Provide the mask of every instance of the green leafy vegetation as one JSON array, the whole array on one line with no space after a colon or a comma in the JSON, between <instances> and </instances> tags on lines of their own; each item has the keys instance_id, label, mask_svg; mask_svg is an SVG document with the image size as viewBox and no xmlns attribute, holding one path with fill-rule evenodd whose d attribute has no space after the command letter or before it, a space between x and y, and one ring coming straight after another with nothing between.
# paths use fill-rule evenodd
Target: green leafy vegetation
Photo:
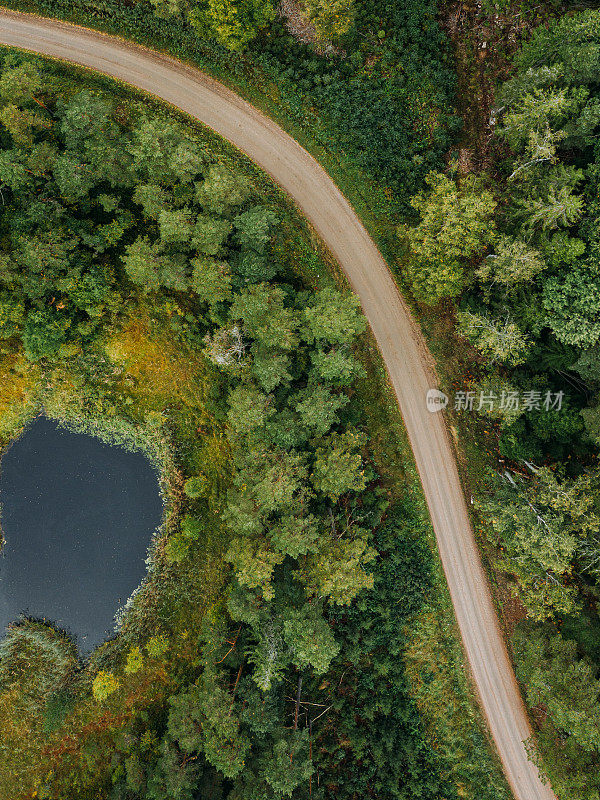
<instances>
[{"instance_id":1,"label":"green leafy vegetation","mask_svg":"<svg viewBox=\"0 0 600 800\"><path fill-rule=\"evenodd\" d=\"M600 13L596 10L560 15L557 3L553 19L538 27L516 55L510 79L503 82L488 113L490 130L486 169L470 170L463 161L451 161L447 172L429 174L426 189L410 201L420 216L416 226L400 225L397 235L407 254L404 268L426 318L445 316L454 329L459 374L451 375L454 390L463 392L462 408L457 400L455 417L478 442L477 520L487 536L500 591L517 599L506 608L517 672L537 727L530 749L560 800L597 797L599 675L598 624L598 510L599 506L598 345L598 132L600 128ZM494 27L494 14L509 10L489 3L486 32ZM465 392L471 392L472 404L464 403Z\"/></svg>"},{"instance_id":2,"label":"green leafy vegetation","mask_svg":"<svg viewBox=\"0 0 600 800\"><path fill-rule=\"evenodd\" d=\"M431 173L426 177L427 191L415 196L410 203L419 214L420 220L416 226L400 225L398 232L399 238L404 239L409 253L408 270L415 297L425 303L432 305L443 297L455 297L461 293L464 283L464 266L469 260L483 251L494 234L493 212L497 206L490 192L484 190L468 177L459 185L442 174Z\"/></svg>"},{"instance_id":3,"label":"green leafy vegetation","mask_svg":"<svg viewBox=\"0 0 600 800\"><path fill-rule=\"evenodd\" d=\"M448 711L446 695L463 691L451 679L461 658L427 602L418 603L399 647L405 655L406 675L375 635L393 590L381 576L382 563L394 563L394 552L378 537L391 518L383 485L398 501L400 484L386 476L387 461L370 458L378 430L366 430L356 410L365 369L356 358L362 319L340 293L312 292L271 254L285 218L209 157L198 167L188 146L152 124L128 144L132 183L96 188L96 167L110 185L111 154L78 151L77 110L66 118L60 153L36 152L35 162L1 161L0 176L15 192L48 163L61 204L94 215L96 245L55 225L47 236L11 233L5 292L0 298L0 329L23 345L5 354L0 426L8 438L35 405L40 379L49 383L45 405L92 424L99 412L111 416L111 428L145 443L148 426L177 444L181 511L160 551L170 575L185 572L208 540L220 551L208 568L216 583L228 581L227 618L215 587L208 633L203 627L193 690L182 678L177 701L166 688L154 733L136 717L113 774L116 796L189 796L199 784L207 796L260 797L370 793L443 796L501 796L504 788L473 754L485 746L461 721L471 713L464 698ZM526 614L513 639L517 673L536 718L541 764L560 798L597 797L598 547L599 342L597 273L598 74L598 12L570 13L549 24L563 4L486 0L477 13L485 20L469 64L472 84L461 86L461 107L486 111L486 144L472 160L452 147L454 81L435 3L305 2L300 8L314 41L294 40L270 3L161 0L127 3L19 2L13 4L117 32L193 61L234 86L277 117L317 154L364 217L428 320L456 331L451 343L480 416L468 424L478 441L474 488L500 581L519 599L508 627ZM2 124L15 147L30 151L47 138L48 121L38 104L22 102L22 77L3 87ZM131 640L116 667L98 664L103 706L118 715L126 684L153 666L140 641ZM491 103L494 65L539 21L545 22L516 58L512 76ZM98 388L95 349L123 371L119 389ZM440 734L435 758L406 734L421 717ZM112 269L66 274L85 248L105 257ZM168 374L173 359L181 372L174 422ZM48 304L40 274L60 283L59 301ZM192 446L188 419L211 438L209 446ZM352 703L372 693L376 701L367 721ZM191 376L185 365L200 350L203 367ZM216 537L203 508L223 521ZM449 31L461 23L443 6ZM330 324L345 319L348 341ZM466 113L465 138L478 132ZM230 563L231 580L214 564ZM516 20L503 38L501 20ZM407 701L394 704L400 686ZM226 718L211 696L229 708ZM494 472L482 479L482 462ZM263 751L250 744L262 736Z\"/></svg>"},{"instance_id":4,"label":"green leafy vegetation","mask_svg":"<svg viewBox=\"0 0 600 800\"><path fill-rule=\"evenodd\" d=\"M442 662L432 682L457 699L461 746L452 735L452 711L437 731L435 716L414 693L423 676L417 649L437 646L437 631L418 621L432 614L445 621L444 646L452 639L447 596L426 599L441 577L429 547L425 511L409 472L396 407L384 411L381 397L389 391L369 348L365 322L352 295L334 285L319 252L288 203L260 174L213 137L104 81L77 80L72 70L19 55L4 53L0 81L0 160L1 432L5 446L37 410L122 446L142 449L158 465L168 506L163 527L153 542L149 574L120 617L117 635L82 662L68 635L26 618L10 628L0 647L0 798L163 800L357 796L504 798L506 790L484 741L459 659ZM411 674L405 674L403 654L411 648Z\"/></svg>"}]
</instances>

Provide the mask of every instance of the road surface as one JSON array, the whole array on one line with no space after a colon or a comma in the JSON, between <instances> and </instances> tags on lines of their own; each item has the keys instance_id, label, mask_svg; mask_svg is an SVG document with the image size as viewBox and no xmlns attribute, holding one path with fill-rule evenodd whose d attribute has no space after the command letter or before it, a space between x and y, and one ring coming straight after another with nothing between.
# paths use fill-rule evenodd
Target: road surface
<instances>
[{"instance_id":1,"label":"road surface","mask_svg":"<svg viewBox=\"0 0 600 800\"><path fill-rule=\"evenodd\" d=\"M360 301L381 352L402 413L428 505L459 628L481 704L510 785L517 800L555 800L553 792L540 781L536 768L529 762L522 742L532 734L500 630L470 522L450 439L441 413L431 414L425 405L426 391L436 385L430 357L423 338L395 284L385 262L355 212L320 165L282 129L241 98L210 77L175 60L109 36L64 23L2 10L0 14L0 43L72 62L116 78L164 100L205 124L249 156L290 195L342 267Z\"/></svg>"}]
</instances>

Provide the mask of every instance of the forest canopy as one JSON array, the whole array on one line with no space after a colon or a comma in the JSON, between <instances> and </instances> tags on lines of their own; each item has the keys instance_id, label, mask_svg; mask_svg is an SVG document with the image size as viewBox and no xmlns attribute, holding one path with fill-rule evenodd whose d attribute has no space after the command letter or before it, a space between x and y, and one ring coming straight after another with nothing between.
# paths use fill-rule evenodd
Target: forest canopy
<instances>
[{"instance_id":1,"label":"forest canopy","mask_svg":"<svg viewBox=\"0 0 600 800\"><path fill-rule=\"evenodd\" d=\"M501 583L517 598L516 622L524 617L513 637L517 674L539 727L531 750L560 800L598 797L599 784L600 728L598 583L600 576L600 471L598 466L600 373L598 180L600 173L600 12L593 10L561 17L538 26L516 56L510 78L498 89L491 117L487 168L471 171L454 161L446 173L429 173L426 189L411 199L418 216L416 225L399 225L397 238L405 253L404 270L415 297L430 316L449 311L455 322L455 340L470 362L463 375L473 397L480 398L478 420L465 421L465 428L478 437L487 471L480 480L478 507ZM547 397L560 397L560 403L543 402Z\"/></svg>"}]
</instances>

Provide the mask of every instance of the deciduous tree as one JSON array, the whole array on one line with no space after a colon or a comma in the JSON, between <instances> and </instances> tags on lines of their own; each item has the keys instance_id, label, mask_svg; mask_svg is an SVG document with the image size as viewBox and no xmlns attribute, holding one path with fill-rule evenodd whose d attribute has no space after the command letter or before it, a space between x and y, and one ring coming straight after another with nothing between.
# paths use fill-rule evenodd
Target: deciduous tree
<instances>
[{"instance_id":1,"label":"deciduous tree","mask_svg":"<svg viewBox=\"0 0 600 800\"><path fill-rule=\"evenodd\" d=\"M189 16L192 25L197 29L201 36L209 36L215 39L229 50L241 50L258 35L259 31L275 18L275 9L271 2L262 2L258 0L203 0L192 7Z\"/></svg>"},{"instance_id":2,"label":"deciduous tree","mask_svg":"<svg viewBox=\"0 0 600 800\"><path fill-rule=\"evenodd\" d=\"M303 423L317 436L325 435L337 421L337 412L349 402L348 396L344 394L334 394L326 387L319 385L300 392L295 397L294 408L298 412Z\"/></svg>"},{"instance_id":3,"label":"deciduous tree","mask_svg":"<svg viewBox=\"0 0 600 800\"><path fill-rule=\"evenodd\" d=\"M500 565L517 576L521 598L532 618L542 620L556 613L571 613L576 607L576 591L570 579L574 557L579 543L583 538L598 531L600 521L593 509L595 493L593 477L587 475L574 480L560 480L549 468L541 468L528 484L513 478L497 481L495 495L481 504L492 524L501 545Z\"/></svg>"},{"instance_id":4,"label":"deciduous tree","mask_svg":"<svg viewBox=\"0 0 600 800\"><path fill-rule=\"evenodd\" d=\"M127 246L122 261L128 276L135 283L142 287L144 292L157 291L161 286L181 290L187 288L189 284L188 269L184 255L178 254L167 254L159 241L152 242L146 237L138 237L132 244Z\"/></svg>"},{"instance_id":5,"label":"deciduous tree","mask_svg":"<svg viewBox=\"0 0 600 800\"><path fill-rule=\"evenodd\" d=\"M284 622L284 637L293 654L294 663L301 668L312 667L318 675L327 671L331 662L338 654L340 650L340 646L335 640L332 630L322 615L319 605L315 603L309 603L298 609L291 609L287 612Z\"/></svg>"},{"instance_id":6,"label":"deciduous tree","mask_svg":"<svg viewBox=\"0 0 600 800\"><path fill-rule=\"evenodd\" d=\"M531 707L543 707L558 732L565 737L573 737L579 746L588 751L600 751L600 682L597 677L597 671L588 659L579 657L576 642L564 638L549 626L521 625L514 635L514 647L517 654L517 675L525 686L528 701Z\"/></svg>"},{"instance_id":7,"label":"deciduous tree","mask_svg":"<svg viewBox=\"0 0 600 800\"><path fill-rule=\"evenodd\" d=\"M315 487L333 502L337 502L341 495L351 492L360 492L365 488L366 484L365 470L360 450L364 445L364 437L354 430L349 430L342 434L332 433L317 450L315 456L312 480Z\"/></svg>"},{"instance_id":8,"label":"deciduous tree","mask_svg":"<svg viewBox=\"0 0 600 800\"><path fill-rule=\"evenodd\" d=\"M453 297L460 293L464 284L463 270L468 260L483 250L492 238L495 226L493 214L497 205L490 191L483 189L472 176L463 178L460 184L442 174L431 173L425 178L429 190L412 197L411 204L420 214L420 221L415 227L400 226L399 235L407 243L410 255L407 266L416 298L431 305L444 297Z\"/></svg>"},{"instance_id":9,"label":"deciduous tree","mask_svg":"<svg viewBox=\"0 0 600 800\"><path fill-rule=\"evenodd\" d=\"M263 283L248 286L235 296L230 311L230 318L234 321L242 321L244 328L252 338L257 339L263 346L285 350L291 350L297 343L298 314L292 309L286 308L284 304L284 293L280 287Z\"/></svg>"},{"instance_id":10,"label":"deciduous tree","mask_svg":"<svg viewBox=\"0 0 600 800\"><path fill-rule=\"evenodd\" d=\"M314 301L305 309L304 313L307 329L302 336L310 342L314 341L334 345L346 345L352 342L354 338L365 330L366 322L359 310L360 305L358 299L355 295L341 293L331 288L326 288L317 292Z\"/></svg>"},{"instance_id":11,"label":"deciduous tree","mask_svg":"<svg viewBox=\"0 0 600 800\"><path fill-rule=\"evenodd\" d=\"M493 319L483 314L477 314L470 311L465 311L457 313L457 329L458 333L468 339L472 344L492 361L499 361L514 365L518 364L524 361L529 344L527 337L520 331L516 323L512 321L508 314L502 319Z\"/></svg>"},{"instance_id":12,"label":"deciduous tree","mask_svg":"<svg viewBox=\"0 0 600 800\"><path fill-rule=\"evenodd\" d=\"M496 240L494 248L495 252L486 256L477 270L478 277L487 282L501 284L509 289L521 283L530 281L540 272L544 269L545 265L540 253L522 241L513 239L503 235Z\"/></svg>"}]
</instances>

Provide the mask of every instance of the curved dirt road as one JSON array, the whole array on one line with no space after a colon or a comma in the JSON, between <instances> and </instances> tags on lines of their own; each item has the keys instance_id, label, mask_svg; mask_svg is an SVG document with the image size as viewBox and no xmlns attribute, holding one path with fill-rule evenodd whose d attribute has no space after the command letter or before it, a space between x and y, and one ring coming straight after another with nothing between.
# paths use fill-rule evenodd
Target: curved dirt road
<instances>
[{"instance_id":1,"label":"curved dirt road","mask_svg":"<svg viewBox=\"0 0 600 800\"><path fill-rule=\"evenodd\" d=\"M245 153L271 176L291 196L339 262L359 298L380 349L397 396L424 489L463 642L484 712L513 792L517 800L554 800L553 792L541 783L536 768L529 762L522 743L531 733L514 675L505 648L469 520L451 444L441 414L428 413L425 401L427 389L436 385L426 345L392 279L384 261L354 211L319 164L284 131L242 99L206 75L169 58L112 37L67 24L2 10L0 14L0 43L63 59L104 73L158 97L204 123Z\"/></svg>"}]
</instances>

